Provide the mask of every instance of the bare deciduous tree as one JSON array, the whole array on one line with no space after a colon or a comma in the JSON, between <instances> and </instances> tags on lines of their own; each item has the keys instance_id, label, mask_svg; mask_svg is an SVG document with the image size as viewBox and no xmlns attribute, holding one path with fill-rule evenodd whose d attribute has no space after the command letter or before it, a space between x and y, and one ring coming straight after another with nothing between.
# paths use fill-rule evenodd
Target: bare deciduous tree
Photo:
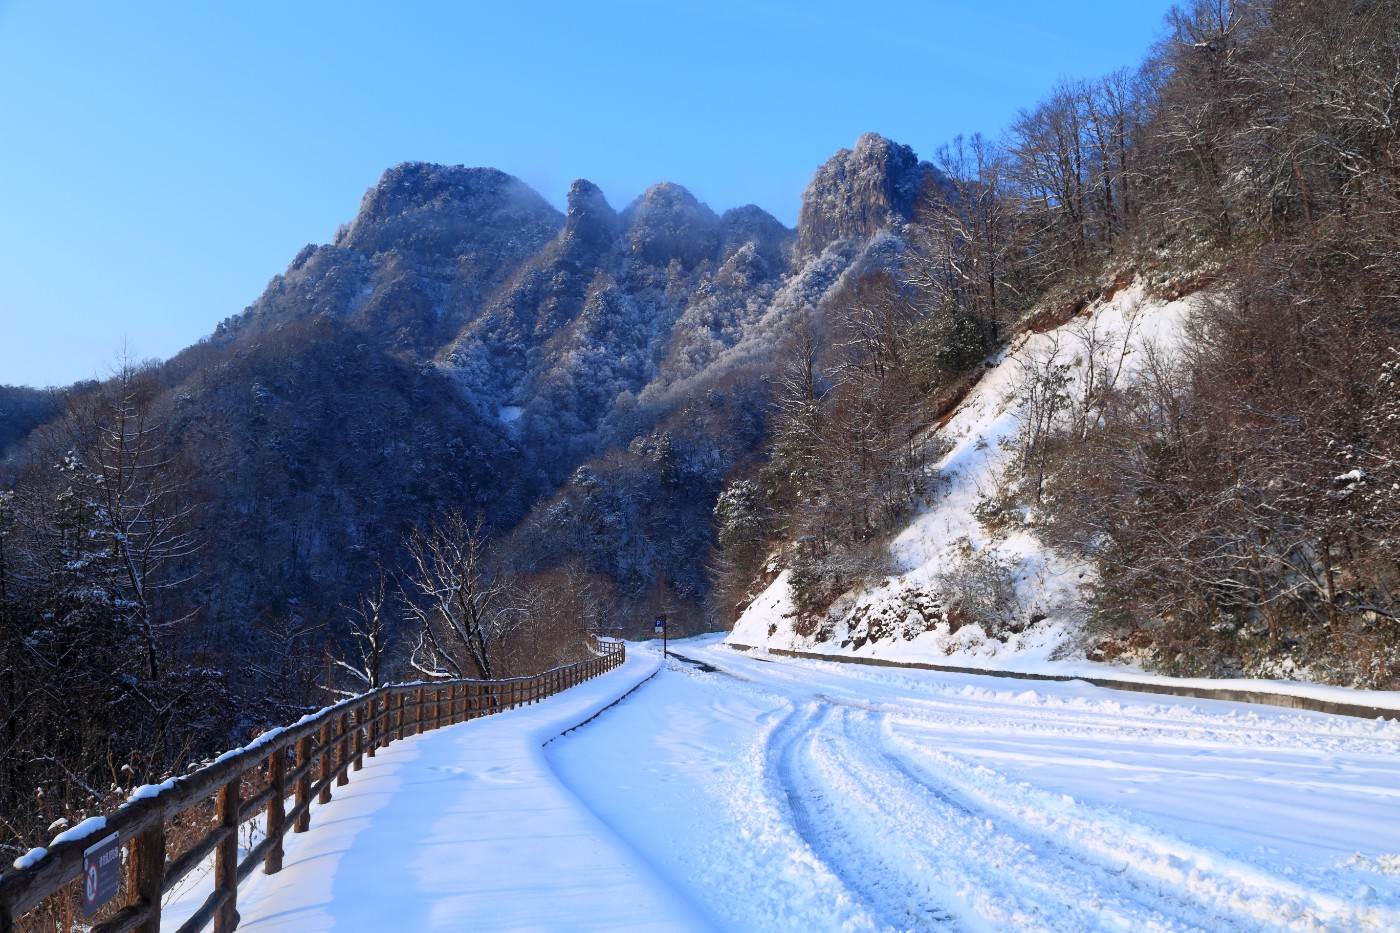
<instances>
[{"instance_id":1,"label":"bare deciduous tree","mask_svg":"<svg viewBox=\"0 0 1400 933\"><path fill-rule=\"evenodd\" d=\"M408 564L399 592L406 617L418 629L418 639L409 662L422 675L432 678L476 677L490 679L497 674L512 638L523 619L523 609L512 586L500 569L492 565L488 545L482 531L482 520L471 522L458 510L452 510L426 528L416 528L405 542Z\"/></svg>"},{"instance_id":2,"label":"bare deciduous tree","mask_svg":"<svg viewBox=\"0 0 1400 933\"><path fill-rule=\"evenodd\" d=\"M192 555L200 546L189 526L194 510L190 495L189 468L178 456L167 423L158 407L159 385L157 368L122 361L109 381L91 388L65 394L61 416L41 429L40 440L48 455L72 464L68 477L71 495L88 510L101 532L118 593L112 594L145 640L146 676L153 681L160 677L160 632L183 620L161 618L155 602L159 592L187 581L163 574L166 567Z\"/></svg>"}]
</instances>

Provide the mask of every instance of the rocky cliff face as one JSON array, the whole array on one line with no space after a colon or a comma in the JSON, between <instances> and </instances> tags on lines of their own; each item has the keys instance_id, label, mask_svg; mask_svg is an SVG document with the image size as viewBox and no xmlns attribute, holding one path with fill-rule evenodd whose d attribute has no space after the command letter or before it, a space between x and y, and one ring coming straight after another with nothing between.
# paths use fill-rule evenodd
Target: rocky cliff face
<instances>
[{"instance_id":1,"label":"rocky cliff face","mask_svg":"<svg viewBox=\"0 0 1400 933\"><path fill-rule=\"evenodd\" d=\"M365 195L359 213L328 246L307 246L244 314L221 325L216 341L246 340L291 322L323 316L348 323L380 347L435 363L454 379L479 411L490 414L503 407L529 409L547 385L550 413L570 416L548 426L573 434L594 432L618 395L694 377L738 344L779 304L788 310L818 303L825 291L882 234L897 233L911 218L920 187L937 173L906 147L869 133L818 169L807 190L796 233L751 204L718 215L678 184L658 183L618 213L596 186L583 179L573 183L563 215L521 181L494 169L408 163L388 170ZM558 398L577 388L595 399L581 409Z\"/></svg>"},{"instance_id":2,"label":"rocky cliff face","mask_svg":"<svg viewBox=\"0 0 1400 933\"><path fill-rule=\"evenodd\" d=\"M853 150L842 150L820 167L804 193L798 224L798 252L802 255L814 255L835 241L846 239L868 240L881 230L895 228L913 219L914 205L926 180L940 177L933 165L918 160L912 149L872 133L861 136Z\"/></svg>"}]
</instances>

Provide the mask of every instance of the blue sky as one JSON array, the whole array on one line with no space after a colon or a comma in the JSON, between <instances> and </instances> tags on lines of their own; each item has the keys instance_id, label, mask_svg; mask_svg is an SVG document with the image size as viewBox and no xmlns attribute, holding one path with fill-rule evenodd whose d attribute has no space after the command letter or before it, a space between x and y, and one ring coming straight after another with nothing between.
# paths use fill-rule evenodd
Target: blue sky
<instances>
[{"instance_id":1,"label":"blue sky","mask_svg":"<svg viewBox=\"0 0 1400 933\"><path fill-rule=\"evenodd\" d=\"M848 2L576 0L572 2L309 2L169 3L0 0L0 384L58 385L103 374L119 355L167 358L249 304L305 243L327 242L385 168L408 159L495 166L518 176L559 205L572 178L590 178L620 208L657 180L678 181L717 210L754 202L792 225L802 189L819 163L869 130L908 144L925 157L958 132L995 134L1061 77L1091 77L1137 63L1158 33L1166 2Z\"/></svg>"}]
</instances>

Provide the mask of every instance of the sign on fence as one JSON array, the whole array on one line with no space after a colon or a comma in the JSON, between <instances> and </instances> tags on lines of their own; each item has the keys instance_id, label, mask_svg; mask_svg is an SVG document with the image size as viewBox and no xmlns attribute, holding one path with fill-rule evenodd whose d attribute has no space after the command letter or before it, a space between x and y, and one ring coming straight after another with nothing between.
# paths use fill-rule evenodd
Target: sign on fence
<instances>
[{"instance_id":1,"label":"sign on fence","mask_svg":"<svg viewBox=\"0 0 1400 933\"><path fill-rule=\"evenodd\" d=\"M101 907L118 893L120 886L120 849L118 845L118 834L113 833L85 850L83 856L83 917L90 917Z\"/></svg>"}]
</instances>

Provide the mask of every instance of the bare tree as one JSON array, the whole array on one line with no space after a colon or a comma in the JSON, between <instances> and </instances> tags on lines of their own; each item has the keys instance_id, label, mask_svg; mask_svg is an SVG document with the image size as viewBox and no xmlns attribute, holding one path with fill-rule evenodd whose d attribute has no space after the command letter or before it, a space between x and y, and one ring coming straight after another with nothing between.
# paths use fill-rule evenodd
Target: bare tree
<instances>
[{"instance_id":1,"label":"bare tree","mask_svg":"<svg viewBox=\"0 0 1400 933\"><path fill-rule=\"evenodd\" d=\"M482 519L470 522L455 508L427 527L413 529L404 545L409 559L399 594L405 615L418 630L418 639L410 659L412 667L429 678L452 678L468 676L490 679L496 675L524 613L515 592L503 573L491 563L488 545L482 532Z\"/></svg>"},{"instance_id":2,"label":"bare tree","mask_svg":"<svg viewBox=\"0 0 1400 933\"><path fill-rule=\"evenodd\" d=\"M349 624L353 655L348 659L337 657L334 664L349 675L355 688L344 695L352 695L376 689L385 683L392 645L391 621L386 615L387 584L386 575L381 566L374 589L367 593L362 593L351 610Z\"/></svg>"},{"instance_id":3,"label":"bare tree","mask_svg":"<svg viewBox=\"0 0 1400 933\"><path fill-rule=\"evenodd\" d=\"M507 662L512 673L528 673L592 656L590 636L604 633L619 623L616 590L607 578L587 571L577 564L571 563L521 577L518 582L517 602L524 612L515 637L508 646Z\"/></svg>"},{"instance_id":4,"label":"bare tree","mask_svg":"<svg viewBox=\"0 0 1400 933\"><path fill-rule=\"evenodd\" d=\"M41 430L40 440L48 455L72 465L68 472L71 494L87 508L105 540L106 555L121 591L114 595L145 640L146 676L153 681L160 677L160 632L183 620L161 618L156 607L157 593L188 581L165 574L165 568L189 557L200 547L189 522L194 512L187 466L180 459L158 404L159 386L157 369L122 361L111 379L90 389L66 393L61 416Z\"/></svg>"},{"instance_id":5,"label":"bare tree","mask_svg":"<svg viewBox=\"0 0 1400 933\"><path fill-rule=\"evenodd\" d=\"M908 283L922 293L925 302L941 308L963 308L979 324L983 353L1000 342L1005 324L1028 300L1016 253L1015 231L1016 211L1004 184L1007 161L1004 152L977 133L968 140L958 135L950 145L940 148L936 157L942 175L941 184L930 180L921 198L906 273Z\"/></svg>"}]
</instances>

